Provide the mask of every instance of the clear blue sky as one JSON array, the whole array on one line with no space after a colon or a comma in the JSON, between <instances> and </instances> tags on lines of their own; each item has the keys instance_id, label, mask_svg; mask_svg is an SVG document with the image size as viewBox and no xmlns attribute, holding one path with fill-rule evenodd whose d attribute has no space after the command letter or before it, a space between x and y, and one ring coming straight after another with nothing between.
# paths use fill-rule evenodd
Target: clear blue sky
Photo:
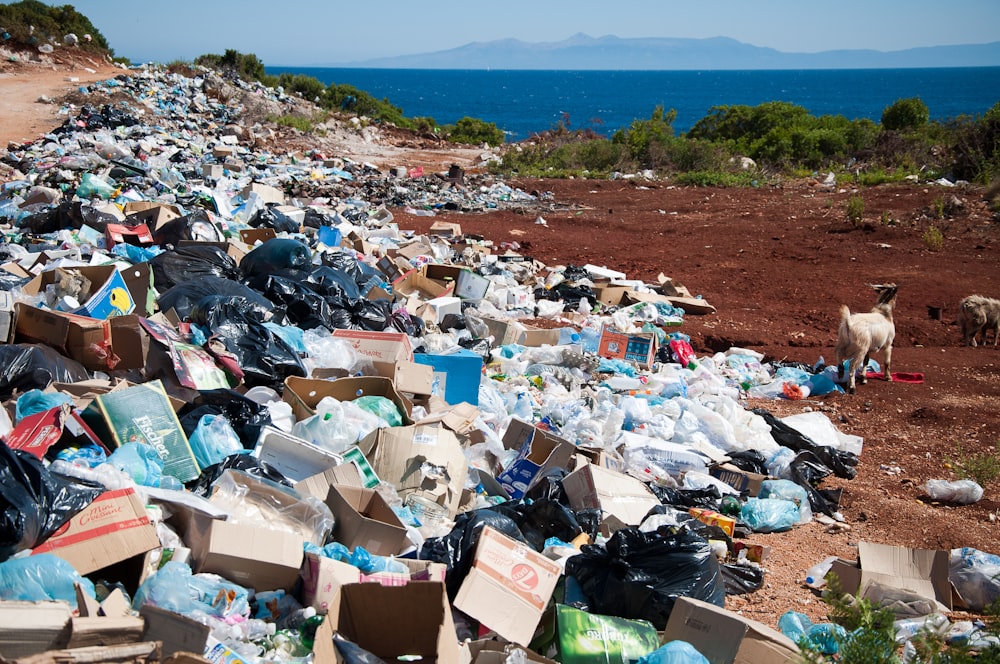
<instances>
[{"instance_id":1,"label":"clear blue sky","mask_svg":"<svg viewBox=\"0 0 1000 664\"><path fill-rule=\"evenodd\" d=\"M372 58L441 51L471 42L513 38L531 42L559 41L580 32L593 36L703 38L721 36L785 52L814 52L839 49L869 49L888 51L925 46L987 43L1000 40L1000 0L742 0L685 1L655 0L594 1L512 0L485 2L474 0L439 0L432 2L380 0L79 0L72 2L47 2L54 5L70 4L90 18L118 55L136 62L190 60L203 53L221 53L229 48L256 55L267 65L327 65Z\"/></svg>"}]
</instances>

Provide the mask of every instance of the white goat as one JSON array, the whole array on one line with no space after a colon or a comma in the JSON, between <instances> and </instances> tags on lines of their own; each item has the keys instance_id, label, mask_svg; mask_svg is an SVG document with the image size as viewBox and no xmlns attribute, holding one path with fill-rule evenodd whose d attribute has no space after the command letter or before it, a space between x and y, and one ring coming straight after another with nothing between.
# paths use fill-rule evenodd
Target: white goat
<instances>
[{"instance_id":1,"label":"white goat","mask_svg":"<svg viewBox=\"0 0 1000 664\"><path fill-rule=\"evenodd\" d=\"M983 345L987 343L988 333L992 330L994 338L994 346L998 346L998 336L1000 336L1000 300L990 298L978 295L971 295L961 300L958 315L958 320L964 343L968 346L977 346L977 337L981 332Z\"/></svg>"},{"instance_id":2,"label":"white goat","mask_svg":"<svg viewBox=\"0 0 1000 664\"><path fill-rule=\"evenodd\" d=\"M865 373L871 354L880 350L884 350L884 379L891 382L891 356L895 330L893 319L893 310L896 302L897 288L895 284L871 285L879 293L876 304L869 313L852 314L846 304L841 306L841 319L835 351L839 379L844 379L844 359L849 361L848 393L855 394L856 373L860 372L862 385L868 381Z\"/></svg>"}]
</instances>

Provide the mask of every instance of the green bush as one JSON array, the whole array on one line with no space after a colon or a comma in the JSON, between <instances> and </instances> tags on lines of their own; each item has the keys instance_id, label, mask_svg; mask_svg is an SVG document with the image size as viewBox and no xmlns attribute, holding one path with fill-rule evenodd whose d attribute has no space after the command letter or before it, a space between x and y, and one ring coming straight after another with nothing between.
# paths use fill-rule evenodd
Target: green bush
<instances>
[{"instance_id":1,"label":"green bush","mask_svg":"<svg viewBox=\"0 0 1000 664\"><path fill-rule=\"evenodd\" d=\"M943 234L941 230L933 225L929 225L922 234L922 238L925 245L930 251L939 251L943 246Z\"/></svg>"},{"instance_id":2,"label":"green bush","mask_svg":"<svg viewBox=\"0 0 1000 664\"><path fill-rule=\"evenodd\" d=\"M504 143L505 137L503 131L493 123L470 117L463 117L452 126L448 124L445 128L449 140L453 142L477 145L485 143L491 146L496 146Z\"/></svg>"},{"instance_id":3,"label":"green bush","mask_svg":"<svg viewBox=\"0 0 1000 664\"><path fill-rule=\"evenodd\" d=\"M928 106L918 97L900 99L884 109L881 118L882 125L885 129L894 131L919 129L928 123L930 116Z\"/></svg>"},{"instance_id":4,"label":"green bush","mask_svg":"<svg viewBox=\"0 0 1000 664\"><path fill-rule=\"evenodd\" d=\"M625 146L631 158L644 167L654 168L661 164L666 153L666 142L674 136L673 122L676 118L676 111L672 109L668 112L661 106L656 106L649 120L634 120L628 129L617 131L612 138L612 142Z\"/></svg>"},{"instance_id":5,"label":"green bush","mask_svg":"<svg viewBox=\"0 0 1000 664\"><path fill-rule=\"evenodd\" d=\"M24 47L34 46L51 39L61 42L66 34L73 33L80 39L79 48L106 50L113 55L104 36L96 29L87 17L79 13L72 5L50 6L36 0L23 0L19 2L0 5L0 24L10 35L9 42ZM87 33L92 37L89 43L82 39Z\"/></svg>"},{"instance_id":6,"label":"green bush","mask_svg":"<svg viewBox=\"0 0 1000 664\"><path fill-rule=\"evenodd\" d=\"M849 223L855 227L860 227L863 222L864 211L865 207L864 200L861 196L855 195L849 198L846 208L846 217Z\"/></svg>"}]
</instances>

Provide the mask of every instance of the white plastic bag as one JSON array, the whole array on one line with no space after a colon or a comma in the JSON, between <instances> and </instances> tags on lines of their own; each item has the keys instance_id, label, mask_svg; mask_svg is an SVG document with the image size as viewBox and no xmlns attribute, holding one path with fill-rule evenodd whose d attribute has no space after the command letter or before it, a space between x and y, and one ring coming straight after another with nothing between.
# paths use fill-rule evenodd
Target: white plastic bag
<instances>
[{"instance_id":1,"label":"white plastic bag","mask_svg":"<svg viewBox=\"0 0 1000 664\"><path fill-rule=\"evenodd\" d=\"M926 481L925 488L928 496L932 499L965 505L977 502L983 497L983 488L975 481L967 479L963 480L951 481L936 479Z\"/></svg>"}]
</instances>

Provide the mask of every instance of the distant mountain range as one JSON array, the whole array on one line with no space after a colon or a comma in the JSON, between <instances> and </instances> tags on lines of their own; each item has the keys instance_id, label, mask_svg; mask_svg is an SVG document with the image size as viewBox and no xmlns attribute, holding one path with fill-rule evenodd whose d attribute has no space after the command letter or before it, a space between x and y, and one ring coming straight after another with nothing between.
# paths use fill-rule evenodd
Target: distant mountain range
<instances>
[{"instance_id":1,"label":"distant mountain range","mask_svg":"<svg viewBox=\"0 0 1000 664\"><path fill-rule=\"evenodd\" d=\"M531 43L513 39L471 43L448 50L403 56L380 58L326 66L370 68L564 70L750 70L773 69L848 69L1000 66L1000 43L924 47L893 51L861 50L838 50L813 53L788 53L769 48L755 46L725 37L700 39L676 38L621 38L609 35L595 38L585 34L577 34L563 41Z\"/></svg>"}]
</instances>

